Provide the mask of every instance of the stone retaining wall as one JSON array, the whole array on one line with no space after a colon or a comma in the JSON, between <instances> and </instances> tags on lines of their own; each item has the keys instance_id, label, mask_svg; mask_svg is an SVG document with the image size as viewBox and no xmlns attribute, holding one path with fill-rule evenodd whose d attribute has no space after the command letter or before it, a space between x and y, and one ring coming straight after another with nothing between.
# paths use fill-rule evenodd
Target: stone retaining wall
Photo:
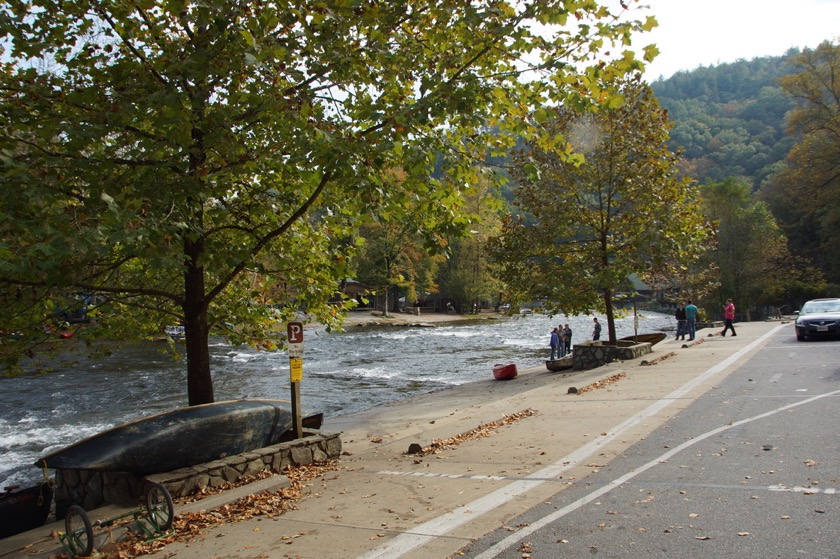
<instances>
[{"instance_id":1,"label":"stone retaining wall","mask_svg":"<svg viewBox=\"0 0 840 559\"><path fill-rule=\"evenodd\" d=\"M616 341L615 345L610 344L603 341L590 341L579 344L575 344L573 348L573 370L586 370L593 369L614 361L624 361L638 358L652 351L652 344L647 342L637 343L630 341Z\"/></svg>"},{"instance_id":2,"label":"stone retaining wall","mask_svg":"<svg viewBox=\"0 0 840 559\"><path fill-rule=\"evenodd\" d=\"M318 431L304 430L304 438L278 444L222 459L169 472L140 476L127 472L115 472L69 469L58 469L55 474L56 488L55 498L57 519L62 519L70 505L79 504L86 510L92 510L106 504L132 504L142 497L146 482L155 482L163 484L174 498L186 496L206 488L234 482L245 476L251 476L265 470L277 473L290 466L301 466L340 457L342 445L339 434L323 434Z\"/></svg>"}]
</instances>

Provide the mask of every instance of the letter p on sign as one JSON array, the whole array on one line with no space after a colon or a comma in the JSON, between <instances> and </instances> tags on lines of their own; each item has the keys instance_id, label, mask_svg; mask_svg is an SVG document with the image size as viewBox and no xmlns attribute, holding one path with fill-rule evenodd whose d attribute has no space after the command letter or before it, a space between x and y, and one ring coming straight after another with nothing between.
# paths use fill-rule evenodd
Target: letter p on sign
<instances>
[{"instance_id":1,"label":"letter p on sign","mask_svg":"<svg viewBox=\"0 0 840 559\"><path fill-rule=\"evenodd\" d=\"M298 322L292 322L287 325L288 342L291 344L303 343L303 327L302 323Z\"/></svg>"},{"instance_id":2,"label":"letter p on sign","mask_svg":"<svg viewBox=\"0 0 840 559\"><path fill-rule=\"evenodd\" d=\"M292 322L287 325L287 329L289 352L289 358L301 358L303 354L303 324L299 322Z\"/></svg>"}]
</instances>

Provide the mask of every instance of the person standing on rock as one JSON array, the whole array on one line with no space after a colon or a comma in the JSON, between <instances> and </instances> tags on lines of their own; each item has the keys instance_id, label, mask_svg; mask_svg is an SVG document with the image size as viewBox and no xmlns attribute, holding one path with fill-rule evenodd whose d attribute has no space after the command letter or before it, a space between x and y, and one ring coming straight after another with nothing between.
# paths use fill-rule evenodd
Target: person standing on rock
<instances>
[{"instance_id":1,"label":"person standing on rock","mask_svg":"<svg viewBox=\"0 0 840 559\"><path fill-rule=\"evenodd\" d=\"M593 341L596 341L600 339L601 329L602 328L600 323L597 318L596 316L595 318L593 318L594 323L593 332Z\"/></svg>"},{"instance_id":2,"label":"person standing on rock","mask_svg":"<svg viewBox=\"0 0 840 559\"><path fill-rule=\"evenodd\" d=\"M550 341L551 355L550 360L554 362L560 343L560 339L559 335L558 328L555 327L551 333Z\"/></svg>"}]
</instances>

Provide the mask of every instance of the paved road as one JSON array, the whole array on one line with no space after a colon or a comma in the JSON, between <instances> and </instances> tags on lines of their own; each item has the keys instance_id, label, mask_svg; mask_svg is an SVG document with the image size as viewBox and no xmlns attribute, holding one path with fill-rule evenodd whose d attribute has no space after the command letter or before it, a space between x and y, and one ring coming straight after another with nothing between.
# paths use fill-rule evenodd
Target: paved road
<instances>
[{"instance_id":1,"label":"paved road","mask_svg":"<svg viewBox=\"0 0 840 559\"><path fill-rule=\"evenodd\" d=\"M840 340L798 343L786 327L748 360L684 410L590 476L560 492L462 550L466 558L639 557L702 558L840 557L837 540L840 529L840 452L837 431L840 420Z\"/></svg>"}]
</instances>

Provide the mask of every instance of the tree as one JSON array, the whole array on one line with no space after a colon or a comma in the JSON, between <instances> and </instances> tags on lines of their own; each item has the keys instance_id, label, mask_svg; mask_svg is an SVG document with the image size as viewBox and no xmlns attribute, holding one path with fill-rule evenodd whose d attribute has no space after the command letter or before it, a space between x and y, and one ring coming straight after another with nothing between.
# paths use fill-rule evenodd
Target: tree
<instances>
[{"instance_id":1,"label":"tree","mask_svg":"<svg viewBox=\"0 0 840 559\"><path fill-rule=\"evenodd\" d=\"M722 302L731 297L748 316L761 304L772 304L777 306L789 284L800 277L787 249L787 241L765 203L752 198L749 184L732 179L719 183L709 183L702 186L703 211L706 217L716 228L718 242L716 247L704 255L702 268L714 266L720 273L719 289L715 293L716 297L708 300L708 306L720 313Z\"/></svg>"},{"instance_id":2,"label":"tree","mask_svg":"<svg viewBox=\"0 0 840 559\"><path fill-rule=\"evenodd\" d=\"M797 102L790 114L788 130L796 142L787 155L784 168L767 184L762 193L789 239L791 251L804 255L825 272L829 280L836 284L840 282L840 209L836 202L840 189L840 83L840 45L825 41L814 49L806 49L791 61L798 71L779 80L781 86Z\"/></svg>"},{"instance_id":3,"label":"tree","mask_svg":"<svg viewBox=\"0 0 840 559\"><path fill-rule=\"evenodd\" d=\"M504 279L517 290L534 298L544 298L552 311L572 314L597 310L606 313L610 340L615 341L614 296L632 273L646 281L664 285L679 277L703 250L709 233L688 182L677 177L677 156L667 149L669 122L647 86L633 79L617 84L624 102L604 105L596 111L560 109L545 117L545 131L515 160L512 174L519 184L517 202L532 219L510 217L493 251L505 265ZM569 144L547 149L551 144L546 138L566 137ZM563 153L575 153L573 157L563 157Z\"/></svg>"},{"instance_id":4,"label":"tree","mask_svg":"<svg viewBox=\"0 0 840 559\"><path fill-rule=\"evenodd\" d=\"M622 20L594 2L573 0L443 2L344 2L316 0L271 3L228 0L157 2L10 0L0 10L2 81L0 85L0 178L4 191L20 194L0 201L0 299L13 319L2 328L19 330L25 322L50 320L56 295L95 294L107 298L87 336L142 336L176 321L185 325L189 404L214 401L207 338L215 324L267 324L266 318L280 309L279 320L287 320L304 307L313 318L336 326L340 319L328 302L347 273L347 238L370 217L399 211L410 198L423 206L425 228L448 234L469 227L458 208L461 185L470 181L473 149L487 149L479 128L485 126L516 133L532 125L521 118L535 102L570 102L587 98L600 80L643 67L630 50L605 59L604 48L629 44L632 32L655 26L655 21ZM403 168L409 178L391 189L381 170ZM430 180L430 169L438 155L453 181ZM548 88L539 77L549 69L566 87ZM257 302L272 293L272 308Z\"/></svg>"},{"instance_id":5,"label":"tree","mask_svg":"<svg viewBox=\"0 0 840 559\"><path fill-rule=\"evenodd\" d=\"M436 250L426 249L417 234L419 216L404 216L401 220L394 222L383 221L364 225L359 232L357 255L352 260L352 266L357 280L369 287L376 293L383 293L385 297L383 312L386 317L392 307L397 305L397 297L390 298L393 288L402 289L406 298L406 304L410 304L419 299L418 292L436 291L433 278L445 247L441 243Z\"/></svg>"},{"instance_id":6,"label":"tree","mask_svg":"<svg viewBox=\"0 0 840 559\"><path fill-rule=\"evenodd\" d=\"M440 288L455 302L455 308L462 312L466 312L472 308L479 310L483 301L501 303L499 295L503 290L496 270L488 255L488 243L491 238L499 234L501 223L501 213L502 203L497 186L488 178L489 169L465 196L465 210L478 218L472 222L469 236L449 239L451 247L447 261L440 271Z\"/></svg>"}]
</instances>

